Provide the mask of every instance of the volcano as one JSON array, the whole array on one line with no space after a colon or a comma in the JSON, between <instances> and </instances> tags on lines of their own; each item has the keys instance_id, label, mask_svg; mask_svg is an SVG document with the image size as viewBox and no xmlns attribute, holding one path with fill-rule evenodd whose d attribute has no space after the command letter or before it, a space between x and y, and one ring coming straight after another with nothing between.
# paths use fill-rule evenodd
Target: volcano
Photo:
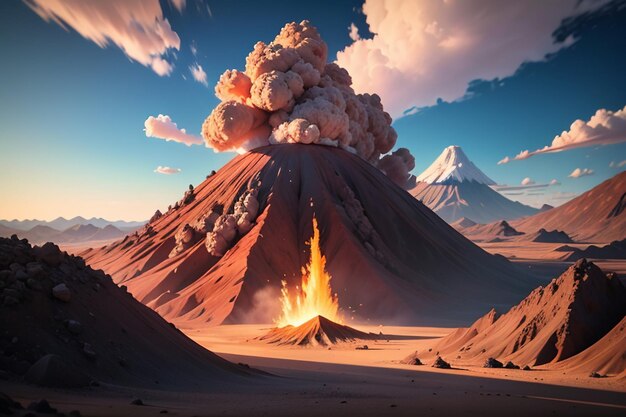
<instances>
[{"instance_id":1,"label":"volcano","mask_svg":"<svg viewBox=\"0 0 626 417\"><path fill-rule=\"evenodd\" d=\"M447 222L452 223L464 217L468 218L477 223L488 223L498 220L509 220L531 215L537 213L537 209L510 200L491 188L496 183L481 171L465 154L459 146L450 146L445 148L439 157L421 174L417 178L416 186L410 190L411 194L430 208Z\"/></svg>"},{"instance_id":2,"label":"volcano","mask_svg":"<svg viewBox=\"0 0 626 417\"><path fill-rule=\"evenodd\" d=\"M318 316L298 326L287 326L273 329L258 339L271 344L282 345L294 345L303 346L307 345L320 346L326 346L342 342L373 339L377 338L376 335L359 331L351 327L334 322L322 316Z\"/></svg>"},{"instance_id":3,"label":"volcano","mask_svg":"<svg viewBox=\"0 0 626 417\"><path fill-rule=\"evenodd\" d=\"M258 148L237 157L194 189L187 192L182 200L138 232L108 246L82 253L90 265L105 270L119 285L124 284L135 297L180 327L229 323L272 322L280 313L280 296L284 281L290 289L300 285L302 267L308 262L312 218L316 216L321 234L320 243L332 281L332 289L338 296L341 308L357 321L378 320L419 323L463 323L467 315L488 309L496 299L500 306L509 306L534 285L527 275L504 259L487 253L465 238L372 165L352 153L340 149L318 145L286 144Z\"/></svg>"}]
</instances>

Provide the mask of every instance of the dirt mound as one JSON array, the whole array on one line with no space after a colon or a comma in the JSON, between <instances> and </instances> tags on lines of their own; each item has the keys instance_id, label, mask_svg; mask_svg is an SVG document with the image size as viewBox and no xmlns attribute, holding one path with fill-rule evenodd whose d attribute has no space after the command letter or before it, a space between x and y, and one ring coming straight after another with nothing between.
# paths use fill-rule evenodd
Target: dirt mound
<instances>
[{"instance_id":1,"label":"dirt mound","mask_svg":"<svg viewBox=\"0 0 626 417\"><path fill-rule=\"evenodd\" d=\"M524 235L525 234L514 229L506 220L500 221L488 224L478 224L474 226L463 229L462 233L466 236L470 237L475 240L483 240L490 241L499 238L505 238ZM501 239L496 241L503 241Z\"/></svg>"},{"instance_id":2,"label":"dirt mound","mask_svg":"<svg viewBox=\"0 0 626 417\"><path fill-rule=\"evenodd\" d=\"M450 225L456 229L462 229L470 227L477 225L477 223L470 219L466 217L463 217L452 223Z\"/></svg>"},{"instance_id":3,"label":"dirt mound","mask_svg":"<svg viewBox=\"0 0 626 417\"><path fill-rule=\"evenodd\" d=\"M564 252L567 251L571 251L571 253L563 258L563 260L570 261L575 261L582 258L601 259L626 259L626 239L612 242L610 244L600 247L593 245L588 246L586 249L581 249L573 247L567 246L557 248L556 250Z\"/></svg>"},{"instance_id":4,"label":"dirt mound","mask_svg":"<svg viewBox=\"0 0 626 417\"><path fill-rule=\"evenodd\" d=\"M512 226L521 231L530 233L541 228L562 230L575 240L581 242L597 242L604 243L624 239L626 235L626 202L626 171L618 174L572 200L556 208L522 219L511 222Z\"/></svg>"},{"instance_id":5,"label":"dirt mound","mask_svg":"<svg viewBox=\"0 0 626 417\"><path fill-rule=\"evenodd\" d=\"M0 352L0 368L8 371L13 379L24 375L27 381L43 385L76 387L88 384L92 380L125 385L166 386L196 386L236 381L249 372L220 358L196 344L153 311L138 302L122 288L117 287L106 274L87 267L82 259L62 253L53 243L33 248L24 240L0 238Z\"/></svg>"},{"instance_id":6,"label":"dirt mound","mask_svg":"<svg viewBox=\"0 0 626 417\"><path fill-rule=\"evenodd\" d=\"M258 339L271 344L282 345L295 345L304 346L308 345L317 346L326 346L342 342L347 342L357 340L377 339L376 335L359 331L351 327L340 324L327 319L322 316L318 316L297 327L291 326L287 326L280 328L274 328Z\"/></svg>"},{"instance_id":7,"label":"dirt mound","mask_svg":"<svg viewBox=\"0 0 626 417\"><path fill-rule=\"evenodd\" d=\"M573 240L564 231L554 230L548 231L542 227L540 230L533 234L528 235L524 236L523 240L532 242L549 243L573 243Z\"/></svg>"},{"instance_id":8,"label":"dirt mound","mask_svg":"<svg viewBox=\"0 0 626 417\"><path fill-rule=\"evenodd\" d=\"M308 261L310 249L305 243L310 239L313 214L317 218L321 234L321 247L341 308L353 307L355 320L394 320L400 323L460 323L466 316L491 307L494 299L508 306L530 289L527 275L504 259L488 254L465 238L370 164L346 151L325 146L290 144L259 148L237 157L194 189L191 193L137 233L104 248L83 253L90 265L105 270L117 283L124 284L136 298L179 326L203 326L223 323L270 322L279 315L279 297L283 280L292 288L301 283L301 267Z\"/></svg>"},{"instance_id":9,"label":"dirt mound","mask_svg":"<svg viewBox=\"0 0 626 417\"><path fill-rule=\"evenodd\" d=\"M614 274L606 275L592 263L582 259L545 287L539 287L521 302L500 317L492 310L468 328L458 329L440 341L432 350L441 354L457 356L460 363L479 363L490 357L504 362L511 361L517 364L534 366L559 362L573 357L593 345L606 335L626 314L626 290Z\"/></svg>"}]
</instances>

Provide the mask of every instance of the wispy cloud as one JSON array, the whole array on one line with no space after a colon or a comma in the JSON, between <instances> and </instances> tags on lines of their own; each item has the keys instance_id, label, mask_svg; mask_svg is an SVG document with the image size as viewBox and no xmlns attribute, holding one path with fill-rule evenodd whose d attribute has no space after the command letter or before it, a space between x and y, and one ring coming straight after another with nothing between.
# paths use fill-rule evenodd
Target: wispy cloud
<instances>
[{"instance_id":1,"label":"wispy cloud","mask_svg":"<svg viewBox=\"0 0 626 417\"><path fill-rule=\"evenodd\" d=\"M538 154L560 152L576 148L615 144L623 142L626 142L626 106L624 108L614 112L606 109L599 109L587 122L579 119L572 123L569 130L563 132L555 137L551 144L532 152L527 150L522 151L513 158L507 156L498 162L498 164L505 164L513 160L523 160Z\"/></svg>"},{"instance_id":2,"label":"wispy cloud","mask_svg":"<svg viewBox=\"0 0 626 417\"><path fill-rule=\"evenodd\" d=\"M589 176L594 174L594 170L586 168L580 169L581 168L577 168L571 172L568 176L568 177L573 178L579 178L585 176Z\"/></svg>"},{"instance_id":3,"label":"wispy cloud","mask_svg":"<svg viewBox=\"0 0 626 417\"><path fill-rule=\"evenodd\" d=\"M621 162L616 163L615 161L611 161L609 164L609 167L612 168L620 168L626 166L626 160L622 160Z\"/></svg>"},{"instance_id":4,"label":"wispy cloud","mask_svg":"<svg viewBox=\"0 0 626 417\"><path fill-rule=\"evenodd\" d=\"M170 0L170 3L181 13L182 13L186 5L186 0Z\"/></svg>"},{"instance_id":5,"label":"wispy cloud","mask_svg":"<svg viewBox=\"0 0 626 417\"><path fill-rule=\"evenodd\" d=\"M166 166L159 166L153 171L156 173L167 175L177 174L181 172L181 169L178 168L174 168Z\"/></svg>"},{"instance_id":6,"label":"wispy cloud","mask_svg":"<svg viewBox=\"0 0 626 417\"><path fill-rule=\"evenodd\" d=\"M535 183L536 182L529 177L525 177L521 182L521 185L525 186L534 185Z\"/></svg>"},{"instance_id":7,"label":"wispy cloud","mask_svg":"<svg viewBox=\"0 0 626 417\"><path fill-rule=\"evenodd\" d=\"M202 66L197 63L195 63L189 67L189 69L194 79L205 86L208 86L207 75L205 71L203 70Z\"/></svg>"},{"instance_id":8,"label":"wispy cloud","mask_svg":"<svg viewBox=\"0 0 626 417\"><path fill-rule=\"evenodd\" d=\"M179 129L169 116L160 114L157 117L149 116L144 123L146 136L151 137L182 143L188 146L195 145L200 145L204 143L202 138L197 136L188 134L184 128Z\"/></svg>"},{"instance_id":9,"label":"wispy cloud","mask_svg":"<svg viewBox=\"0 0 626 417\"><path fill-rule=\"evenodd\" d=\"M160 76L168 76L173 70L173 64L166 59L168 51L180 49L180 39L177 33L172 29L168 20L164 18L159 0L118 0L98 1L68 0L23 0L27 5L44 20L54 22L66 29L70 27L87 39L92 41L102 48L112 43L118 47L130 58L151 69ZM174 3L182 3L178 0Z\"/></svg>"}]
</instances>

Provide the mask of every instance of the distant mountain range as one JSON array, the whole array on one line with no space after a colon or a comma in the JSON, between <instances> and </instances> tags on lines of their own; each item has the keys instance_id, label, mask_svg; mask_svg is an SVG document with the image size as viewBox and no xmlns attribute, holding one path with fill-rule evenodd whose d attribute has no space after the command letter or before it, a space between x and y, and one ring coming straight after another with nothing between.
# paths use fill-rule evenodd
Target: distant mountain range
<instances>
[{"instance_id":1,"label":"distant mountain range","mask_svg":"<svg viewBox=\"0 0 626 417\"><path fill-rule=\"evenodd\" d=\"M79 225L91 225L100 228L104 228L109 225L114 226L120 230L128 232L144 225L147 221L111 221L101 218L93 217L89 219L79 216L69 219L59 217L51 221L47 221L34 219L20 220L0 220L0 225L16 230L28 231L37 226L47 226L58 231L63 231L69 228Z\"/></svg>"},{"instance_id":2,"label":"distant mountain range","mask_svg":"<svg viewBox=\"0 0 626 417\"><path fill-rule=\"evenodd\" d=\"M459 146L450 146L445 148L439 157L421 174L417 178L416 186L409 191L414 197L421 201L448 223L452 223L460 219L465 218L477 223L489 223L499 220L510 220L535 214L540 210L515 201L511 201L495 190L490 187L497 184L471 162ZM542 210L549 209L545 206Z\"/></svg>"},{"instance_id":3,"label":"distant mountain range","mask_svg":"<svg viewBox=\"0 0 626 417\"><path fill-rule=\"evenodd\" d=\"M134 222L118 221L112 222L99 218L86 219L79 216L68 220L61 217L49 222L38 220L25 220L21 221L15 220L0 220L0 237L8 237L15 233L20 238L27 238L31 244L41 244L50 241L59 244L66 244L83 243L118 239L142 226L145 222Z\"/></svg>"}]
</instances>

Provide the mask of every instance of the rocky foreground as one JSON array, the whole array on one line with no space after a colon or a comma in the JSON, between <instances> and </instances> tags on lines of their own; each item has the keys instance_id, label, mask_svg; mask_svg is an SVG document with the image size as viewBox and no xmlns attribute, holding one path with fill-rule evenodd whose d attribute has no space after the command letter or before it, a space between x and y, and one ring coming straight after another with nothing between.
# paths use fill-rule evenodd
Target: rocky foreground
<instances>
[{"instance_id":1,"label":"rocky foreground","mask_svg":"<svg viewBox=\"0 0 626 417\"><path fill-rule=\"evenodd\" d=\"M163 386L172 387L213 385L235 380L251 373L249 369L229 363L196 344L153 311L136 301L123 287L116 286L108 275L85 265L81 258L67 254L51 243L35 248L26 241L13 238L0 238L0 378L56 387L79 387L103 383L120 385Z\"/></svg>"}]
</instances>

